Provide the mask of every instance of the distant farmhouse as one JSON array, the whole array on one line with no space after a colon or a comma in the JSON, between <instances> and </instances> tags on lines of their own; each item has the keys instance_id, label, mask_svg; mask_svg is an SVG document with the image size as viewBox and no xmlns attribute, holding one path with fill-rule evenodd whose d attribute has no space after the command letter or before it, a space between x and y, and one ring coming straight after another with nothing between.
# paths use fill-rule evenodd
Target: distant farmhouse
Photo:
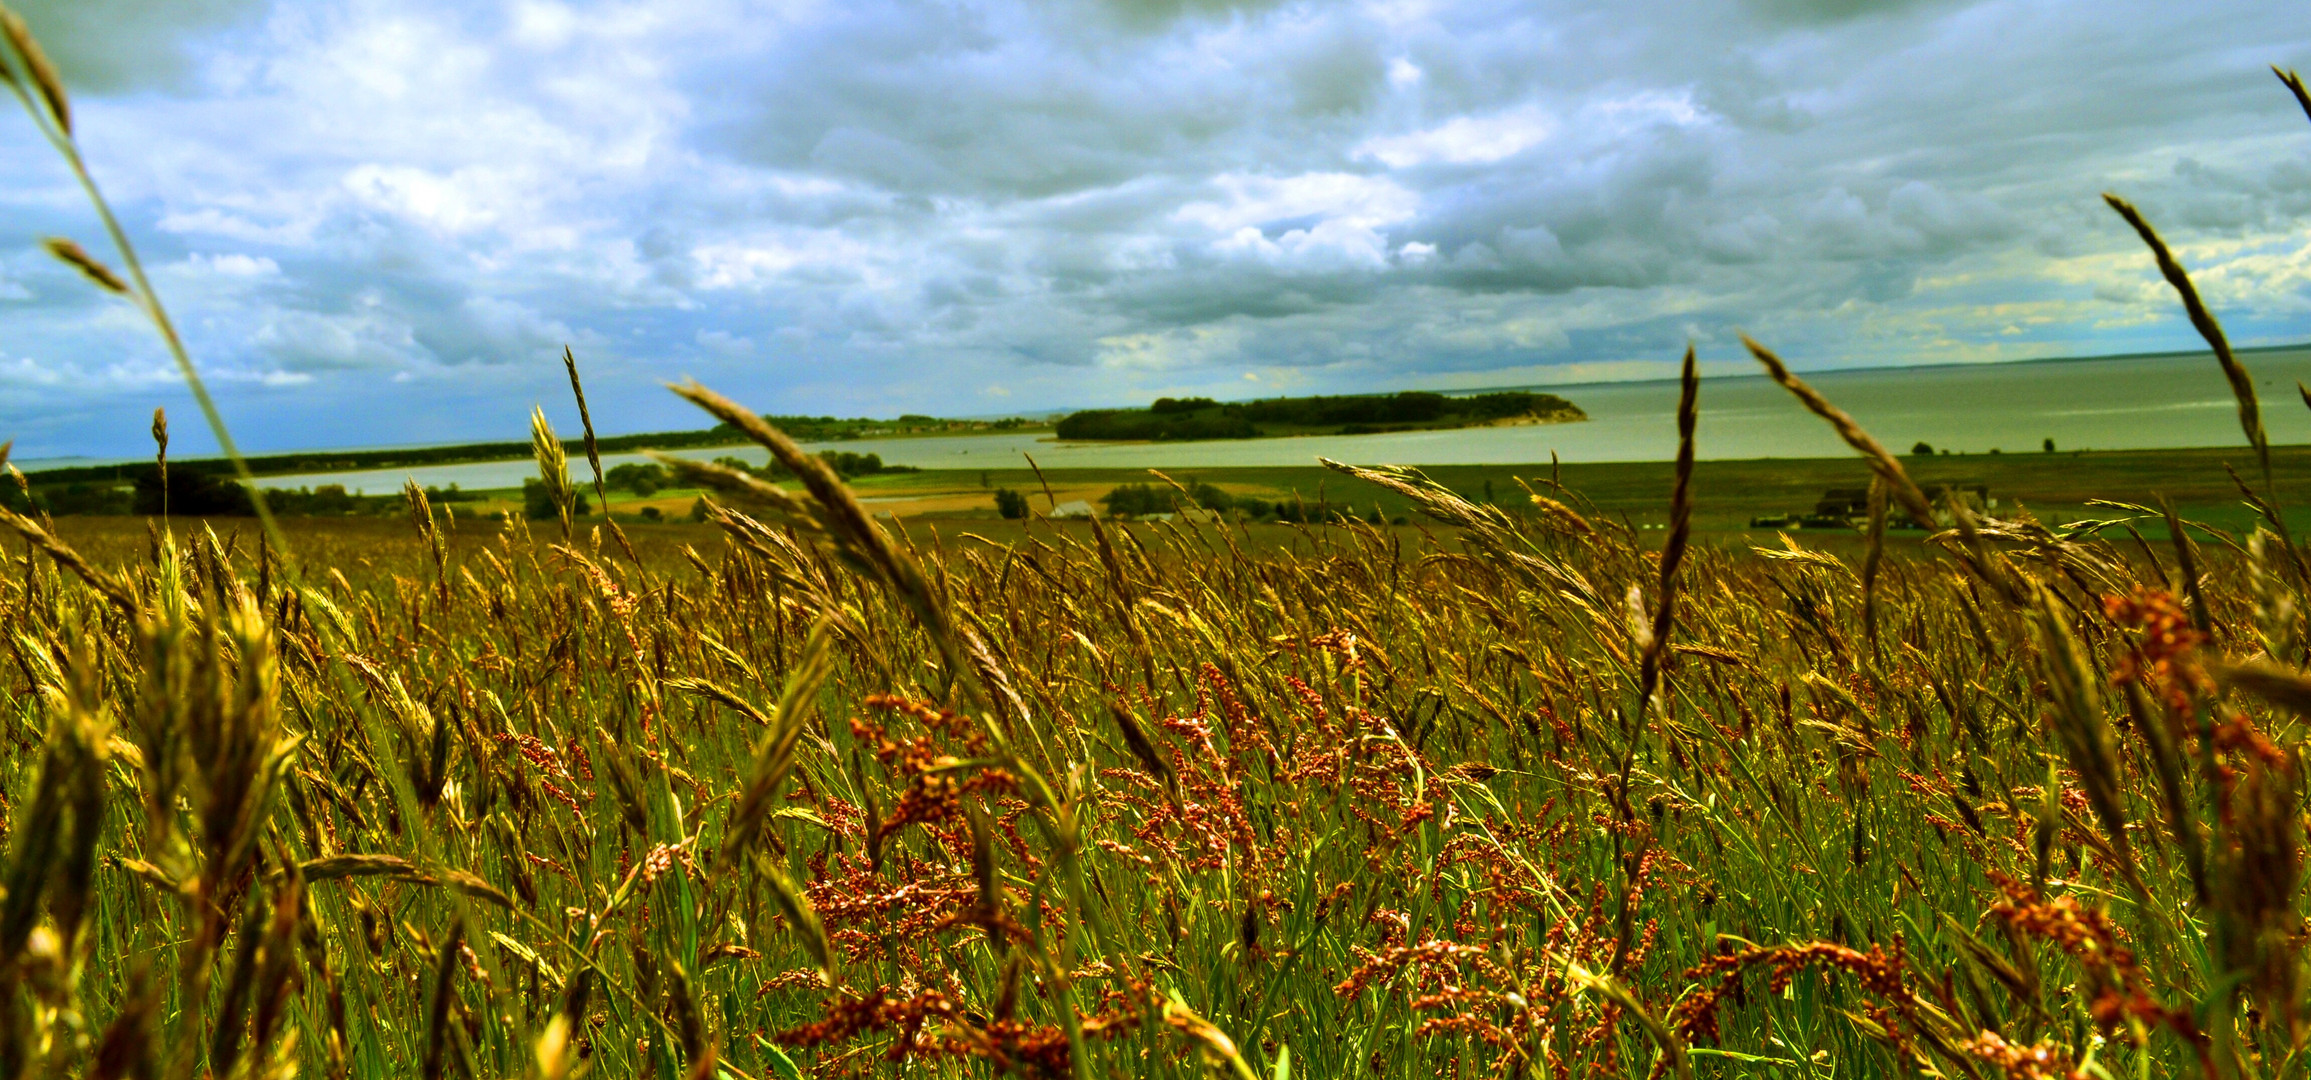
<instances>
[{"instance_id":1,"label":"distant farmhouse","mask_svg":"<svg viewBox=\"0 0 2311 1080\"><path fill-rule=\"evenodd\" d=\"M1802 515L1781 514L1752 517L1750 525L1757 528L1802 528L1846 529L1866 527L1869 514L1869 490L1865 488L1833 488L1825 491L1810 511ZM1997 501L1989 496L1986 482L1952 481L1920 485L1935 510L1932 523L1914 522L1896 506L1890 507L1889 526L1896 528L1948 528L1956 525L1955 517L1950 508L1954 504L1964 505L1970 513L1979 515L1997 507Z\"/></svg>"},{"instance_id":2,"label":"distant farmhouse","mask_svg":"<svg viewBox=\"0 0 2311 1080\"><path fill-rule=\"evenodd\" d=\"M1955 526L1956 520L1949 507L1954 503L1964 505L1970 514L1981 515L1998 507L1998 501L1989 496L1987 484L1976 482L1949 482L1923 485L1923 490L1935 508L1935 526L1947 528Z\"/></svg>"}]
</instances>

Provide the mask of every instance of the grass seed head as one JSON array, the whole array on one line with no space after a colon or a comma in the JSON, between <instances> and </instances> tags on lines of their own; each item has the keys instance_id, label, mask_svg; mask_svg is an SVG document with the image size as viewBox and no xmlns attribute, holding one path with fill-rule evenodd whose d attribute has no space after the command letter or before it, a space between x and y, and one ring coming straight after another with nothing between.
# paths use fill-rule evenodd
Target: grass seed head
<instances>
[{"instance_id":1,"label":"grass seed head","mask_svg":"<svg viewBox=\"0 0 2311 1080\"><path fill-rule=\"evenodd\" d=\"M64 238L51 237L42 242L52 256L76 269L92 282L109 292L125 296L131 293L130 287L120 276L74 241Z\"/></svg>"},{"instance_id":2,"label":"grass seed head","mask_svg":"<svg viewBox=\"0 0 2311 1080\"><path fill-rule=\"evenodd\" d=\"M73 135L72 115L61 77L51 60L19 15L4 5L0 5L0 32L4 34L46 110L49 117L60 133L68 139Z\"/></svg>"}]
</instances>

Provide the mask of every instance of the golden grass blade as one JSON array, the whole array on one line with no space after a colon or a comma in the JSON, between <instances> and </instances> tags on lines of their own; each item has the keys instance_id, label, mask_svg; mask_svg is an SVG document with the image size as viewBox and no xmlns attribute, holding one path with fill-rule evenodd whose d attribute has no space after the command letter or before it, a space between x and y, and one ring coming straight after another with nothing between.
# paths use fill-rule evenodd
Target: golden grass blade
<instances>
[{"instance_id":1,"label":"golden grass blade","mask_svg":"<svg viewBox=\"0 0 2311 1080\"><path fill-rule=\"evenodd\" d=\"M451 1039L448 1030L452 992L464 927L462 922L454 922L435 962L427 1023L425 1029L422 1074L427 1080L439 1080L445 1068L445 1054Z\"/></svg>"},{"instance_id":2,"label":"golden grass blade","mask_svg":"<svg viewBox=\"0 0 2311 1080\"><path fill-rule=\"evenodd\" d=\"M2181 848L2194 902L2205 906L2209 893L2203 842L2197 824L2197 814L2187 789L2183 758L2164 717L2156 715L2139 681L2129 681L2122 687L2135 732L2141 736L2147 749L2170 831L2176 845Z\"/></svg>"},{"instance_id":3,"label":"golden grass blade","mask_svg":"<svg viewBox=\"0 0 2311 1080\"><path fill-rule=\"evenodd\" d=\"M11 824L11 841L5 872L6 895L0 898L0 964L13 966L35 928L48 877L53 874L61 857L61 831L66 813L65 770L52 732L35 781L21 796L20 808Z\"/></svg>"},{"instance_id":4,"label":"golden grass blade","mask_svg":"<svg viewBox=\"0 0 2311 1080\"><path fill-rule=\"evenodd\" d=\"M2304 111L2307 118L2311 118L2311 91L2307 91L2304 81L2296 72L2290 69L2282 69L2274 65L2272 69L2274 73L2291 92Z\"/></svg>"},{"instance_id":5,"label":"golden grass blade","mask_svg":"<svg viewBox=\"0 0 2311 1080\"><path fill-rule=\"evenodd\" d=\"M405 857L383 854L343 854L309 860L299 865L299 874L309 881L317 881L376 876L414 878L422 875L415 863Z\"/></svg>"},{"instance_id":6,"label":"golden grass blade","mask_svg":"<svg viewBox=\"0 0 2311 1080\"><path fill-rule=\"evenodd\" d=\"M2211 635L2214 629L2212 615L2202 590L2195 547L2170 500L2161 498L2161 513L2177 556L2177 575L2180 580L2193 626L2201 635Z\"/></svg>"},{"instance_id":7,"label":"golden grass blade","mask_svg":"<svg viewBox=\"0 0 2311 1080\"><path fill-rule=\"evenodd\" d=\"M57 128L68 138L73 134L71 110L58 71L20 16L4 5L0 5L0 28L25 68L25 76L29 78Z\"/></svg>"},{"instance_id":8,"label":"golden grass blade","mask_svg":"<svg viewBox=\"0 0 2311 1080\"><path fill-rule=\"evenodd\" d=\"M1497 507L1472 503L1427 477L1419 469L1397 466L1374 468L1350 465L1319 456L1318 462L1327 468L1397 493L1411 500L1422 513L1451 525L1488 532L1500 532L1511 528L1511 523Z\"/></svg>"},{"instance_id":9,"label":"golden grass blade","mask_svg":"<svg viewBox=\"0 0 2311 1080\"><path fill-rule=\"evenodd\" d=\"M2210 666L2210 672L2222 686L2251 695L2305 717L2311 718L2311 677L2266 661L2252 660L2245 662Z\"/></svg>"},{"instance_id":10,"label":"golden grass blade","mask_svg":"<svg viewBox=\"0 0 2311 1080\"><path fill-rule=\"evenodd\" d=\"M747 783L732 811L722 853L723 864L730 865L753 843L780 787L793 769L806 720L820 687L832 672L832 623L822 618L814 627L799 656L789 670L777 704L771 715L771 730L764 735L755 752Z\"/></svg>"},{"instance_id":11,"label":"golden grass blade","mask_svg":"<svg viewBox=\"0 0 2311 1080\"><path fill-rule=\"evenodd\" d=\"M452 869L429 871L408 858L385 854L344 854L313 859L298 863L298 874L309 882L368 877L382 877L416 884L448 888L509 910L517 910L516 902L501 890L468 871ZM267 878L276 880L283 875L276 869Z\"/></svg>"},{"instance_id":12,"label":"golden grass blade","mask_svg":"<svg viewBox=\"0 0 2311 1080\"><path fill-rule=\"evenodd\" d=\"M1564 968L1568 980L1574 984L1603 996L1617 1004L1639 1023L1660 1049L1662 1060L1670 1073L1685 1080L1692 1080L1693 1072L1686 1042L1654 1016L1620 979L1612 975L1591 972L1577 963L1567 963Z\"/></svg>"},{"instance_id":13,"label":"golden grass blade","mask_svg":"<svg viewBox=\"0 0 2311 1080\"><path fill-rule=\"evenodd\" d=\"M772 898L787 918L795 933L818 966L823 984L832 988L838 981L835 954L822 921L802 888L766 856L758 852L754 859L755 868L771 886Z\"/></svg>"},{"instance_id":14,"label":"golden grass blade","mask_svg":"<svg viewBox=\"0 0 2311 1080\"><path fill-rule=\"evenodd\" d=\"M156 461L159 481L163 496L163 516L166 517L166 495L168 487L167 460L167 451L169 443L169 431L164 407L155 407L150 431L156 446Z\"/></svg>"},{"instance_id":15,"label":"golden grass blade","mask_svg":"<svg viewBox=\"0 0 2311 1080\"><path fill-rule=\"evenodd\" d=\"M2311 587L2311 565L2307 565L2294 541L2279 504L2268 441L2252 377L2234 355L2218 322L2205 306L2188 275L2147 220L2130 202L2114 194L2104 193L2105 202L2131 225L2152 253L2159 270L2181 298L2190 321L2211 347L2235 397L2242 429L2257 456L2263 484L2259 508L2275 530L2300 582Z\"/></svg>"},{"instance_id":16,"label":"golden grass blade","mask_svg":"<svg viewBox=\"0 0 2311 1080\"><path fill-rule=\"evenodd\" d=\"M1671 502L1670 531L1659 559L1656 609L1641 660L1638 702L1640 709L1649 709L1659 680L1662 653L1675 621L1677 572L1684 559L1690 537L1692 505L1691 480L1695 456L1694 438L1698 412L1698 378L1695 349L1689 345L1682 364L1680 399L1677 414L1679 440Z\"/></svg>"},{"instance_id":17,"label":"golden grass blade","mask_svg":"<svg viewBox=\"0 0 2311 1080\"><path fill-rule=\"evenodd\" d=\"M154 1023L161 1007L160 994L144 968L133 968L130 974L129 989L120 1011L100 1035L87 1080L123 1080L130 1077L151 1077L163 1075L155 1053Z\"/></svg>"},{"instance_id":18,"label":"golden grass blade","mask_svg":"<svg viewBox=\"0 0 2311 1080\"><path fill-rule=\"evenodd\" d=\"M773 719L739 696L732 690L712 680L700 677L669 679L665 685L669 689L714 701L734 710L754 721L758 726L769 727L774 724Z\"/></svg>"},{"instance_id":19,"label":"golden grass blade","mask_svg":"<svg viewBox=\"0 0 2311 1080\"><path fill-rule=\"evenodd\" d=\"M10 965L24 951L45 898L54 910L62 946L73 943L92 898L90 884L96 865L96 844L103 825L108 736L93 713L86 670L75 670L65 706L53 710L37 777L13 824L9 860L5 870L6 895L0 898L0 968Z\"/></svg>"},{"instance_id":20,"label":"golden grass blade","mask_svg":"<svg viewBox=\"0 0 2311 1080\"><path fill-rule=\"evenodd\" d=\"M1888 485L1882 477L1873 476L1867 499L1866 553L1862 574L1865 633L1874 651L1878 645L1878 614L1877 584L1883 561L1885 533L1887 524Z\"/></svg>"},{"instance_id":21,"label":"golden grass blade","mask_svg":"<svg viewBox=\"0 0 2311 1080\"><path fill-rule=\"evenodd\" d=\"M73 549L51 534L38 523L16 512L0 507L0 521L80 578L126 614L135 615L140 606L128 589L109 574L97 568Z\"/></svg>"},{"instance_id":22,"label":"golden grass blade","mask_svg":"<svg viewBox=\"0 0 2311 1080\"><path fill-rule=\"evenodd\" d=\"M57 259L75 268L91 281L107 291L124 296L131 294L130 286L113 271L70 239L51 237L43 241L43 246Z\"/></svg>"},{"instance_id":23,"label":"golden grass blade","mask_svg":"<svg viewBox=\"0 0 2311 1080\"><path fill-rule=\"evenodd\" d=\"M1040 467L1031 456L1023 453L1023 456L1036 476L1047 498L1047 509L1055 510L1057 506L1057 501L1048 481Z\"/></svg>"},{"instance_id":24,"label":"golden grass blade","mask_svg":"<svg viewBox=\"0 0 2311 1080\"><path fill-rule=\"evenodd\" d=\"M556 1013L548 1023L534 1045L534 1055L537 1066L537 1075L543 1080L567 1080L570 1070L572 1024L567 1015Z\"/></svg>"},{"instance_id":25,"label":"golden grass blade","mask_svg":"<svg viewBox=\"0 0 2311 1080\"><path fill-rule=\"evenodd\" d=\"M531 421L534 455L546 493L558 511L562 532L566 542L571 534L575 492L568 474L566 454L561 441L554 432L541 407L533 409Z\"/></svg>"},{"instance_id":26,"label":"golden grass blade","mask_svg":"<svg viewBox=\"0 0 2311 1080\"><path fill-rule=\"evenodd\" d=\"M1161 1014L1164 1021L1200 1047L1210 1063L1227 1065L1231 1074L1241 1080L1257 1080L1257 1076L1242 1056L1234 1041L1219 1028L1192 1009L1176 990L1161 1000Z\"/></svg>"},{"instance_id":27,"label":"golden grass blade","mask_svg":"<svg viewBox=\"0 0 2311 1080\"><path fill-rule=\"evenodd\" d=\"M2098 685L2102 681L2053 595L2043 587L2038 590L2034 622L2041 667L2052 704L2046 716L2117 858L2122 873L2138 897L2148 898L2148 887L2139 876L2127 830L2123 789L2127 777L2120 766L2116 743L2103 710Z\"/></svg>"},{"instance_id":28,"label":"golden grass blade","mask_svg":"<svg viewBox=\"0 0 2311 1080\"><path fill-rule=\"evenodd\" d=\"M583 431L583 445L594 479L598 499L606 510L608 503L605 480L599 457L597 442L573 352L565 344L564 361L580 417Z\"/></svg>"},{"instance_id":29,"label":"golden grass blade","mask_svg":"<svg viewBox=\"0 0 2311 1080\"><path fill-rule=\"evenodd\" d=\"M2190 278L2153 227L2131 203L2115 194L2105 193L2104 201L2127 222L2151 251L2159 271L2178 294L2193 325L2213 351L2237 401L2241 428L2261 459L2268 489L2270 466L2267 439L2252 378L2235 357L2219 324L2204 304Z\"/></svg>"},{"instance_id":30,"label":"golden grass blade","mask_svg":"<svg viewBox=\"0 0 2311 1080\"><path fill-rule=\"evenodd\" d=\"M942 651L951 677L959 677L964 668L962 651L943 605L914 560L898 548L824 461L803 452L791 439L754 413L694 382L668 388L722 421L733 426L770 451L772 458L799 479L819 506L818 520L830 539L884 582L894 596L910 609Z\"/></svg>"},{"instance_id":31,"label":"golden grass blade","mask_svg":"<svg viewBox=\"0 0 2311 1080\"><path fill-rule=\"evenodd\" d=\"M262 529L282 552L289 550L265 499L159 297L152 285L127 235L87 167L74 140L70 108L57 70L18 15L0 2L0 37L5 37L33 90L30 94L7 64L0 64L0 77L16 94L50 144L70 167L128 272L126 282L70 241L56 241L49 249L76 266L100 286L130 300L150 320L200 408L223 454L233 464L236 476L249 493Z\"/></svg>"},{"instance_id":32,"label":"golden grass blade","mask_svg":"<svg viewBox=\"0 0 2311 1080\"><path fill-rule=\"evenodd\" d=\"M750 474L712 462L703 462L651 450L648 456L667 467L678 483L708 488L733 497L739 501L770 508L797 520L812 532L824 533L810 505L781 489Z\"/></svg>"},{"instance_id":33,"label":"golden grass blade","mask_svg":"<svg viewBox=\"0 0 2311 1080\"><path fill-rule=\"evenodd\" d=\"M67 952L78 942L84 916L93 909L97 898L94 884L98 846L105 824L111 744L116 741L102 701L101 676L94 653L85 643L70 668L66 706L58 716L60 766L68 770L64 785L72 825L63 839L63 858L48 880L54 922Z\"/></svg>"},{"instance_id":34,"label":"golden grass blade","mask_svg":"<svg viewBox=\"0 0 2311 1080\"><path fill-rule=\"evenodd\" d=\"M1844 441L1863 456L1873 471L1887 483L1893 496L1914 520L1930 527L1935 519L1930 501L1910 477L1898 459L1848 415L1791 372L1778 355L1744 334L1742 341L1775 382L1796 396L1805 407L1829 423Z\"/></svg>"},{"instance_id":35,"label":"golden grass blade","mask_svg":"<svg viewBox=\"0 0 2311 1080\"><path fill-rule=\"evenodd\" d=\"M1559 500L1540 494L1520 477L1516 481L1527 493L1529 503L1541 511L1544 519L1564 532L1584 538L1596 536L1597 530L1576 511Z\"/></svg>"},{"instance_id":36,"label":"golden grass blade","mask_svg":"<svg viewBox=\"0 0 2311 1080\"><path fill-rule=\"evenodd\" d=\"M570 348L565 344L564 361L580 416L583 433L583 446L593 475L597 498L604 521L628 561L638 567L642 561L611 513L604 474L599 456L597 439L573 354Z\"/></svg>"},{"instance_id":37,"label":"golden grass blade","mask_svg":"<svg viewBox=\"0 0 2311 1080\"><path fill-rule=\"evenodd\" d=\"M1876 476L1886 484L1893 497L1914 521L1929 528L1936 522L1930 501L1908 474L1897 458L1855 421L1792 372L1776 354L1744 334L1743 343L1777 383L1797 397L1806 408L1832 425L1844 442L1861 454ZM2010 603L2021 606L2027 602L2010 569L1981 540L1970 514L1961 503L1951 502L1952 512L1968 545L1959 554L1971 570L1994 587Z\"/></svg>"}]
</instances>

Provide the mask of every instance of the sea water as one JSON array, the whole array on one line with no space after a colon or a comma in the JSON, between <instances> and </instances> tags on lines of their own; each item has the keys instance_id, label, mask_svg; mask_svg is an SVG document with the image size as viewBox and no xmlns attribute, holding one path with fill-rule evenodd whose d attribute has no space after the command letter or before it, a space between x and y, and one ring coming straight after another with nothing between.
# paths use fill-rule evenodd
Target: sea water
<instances>
[{"instance_id":1,"label":"sea water","mask_svg":"<svg viewBox=\"0 0 2311 1080\"><path fill-rule=\"evenodd\" d=\"M1896 453L1908 454L1917 442L1962 453L2035 452L2050 438L2060 450L2149 449L2243 444L2235 398L2212 356L2199 354L1808 373L1807 380ZM1023 468L1028 454L1043 468L1200 468L1315 464L1319 456L1360 464L1527 464L1557 458L1570 463L1668 459L1675 454L1677 383L1658 381L1535 387L1570 399L1591 417L1587 422L1338 436L1156 443L1069 443L1036 433L894 438L808 445L804 448L874 452L887 463L931 469ZM1763 376L1704 379L1696 451L1705 460L1835 456L1850 453L1827 426ZM412 477L422 485L476 490L515 487L536 473L534 463L522 460L265 478L265 486L291 488L333 483L371 494L391 493ZM2311 415L2296 386L2311 381L2311 348L2244 354L2258 388L2266 428L2274 444L2311 443ZM736 456L760 465L766 452L750 447L677 451L695 459ZM604 467L646 459L636 453L605 456Z\"/></svg>"}]
</instances>

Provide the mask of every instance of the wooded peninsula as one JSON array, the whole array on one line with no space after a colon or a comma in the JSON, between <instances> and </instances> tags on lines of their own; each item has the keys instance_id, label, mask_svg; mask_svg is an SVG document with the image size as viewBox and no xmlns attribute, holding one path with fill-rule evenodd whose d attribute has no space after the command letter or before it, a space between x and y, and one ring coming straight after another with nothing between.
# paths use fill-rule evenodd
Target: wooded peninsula
<instances>
[{"instance_id":1,"label":"wooded peninsula","mask_svg":"<svg viewBox=\"0 0 2311 1080\"><path fill-rule=\"evenodd\" d=\"M1355 435L1399 431L1527 423L1555 423L1587 420L1585 412L1557 395L1524 391L1502 391L1456 397L1433 392L1407 391L1390 394L1284 397L1224 403L1206 397L1160 398L1144 409L1081 410L1062 419L1054 430L1060 439L1096 441L1161 441L1252 438L1326 434Z\"/></svg>"}]
</instances>

